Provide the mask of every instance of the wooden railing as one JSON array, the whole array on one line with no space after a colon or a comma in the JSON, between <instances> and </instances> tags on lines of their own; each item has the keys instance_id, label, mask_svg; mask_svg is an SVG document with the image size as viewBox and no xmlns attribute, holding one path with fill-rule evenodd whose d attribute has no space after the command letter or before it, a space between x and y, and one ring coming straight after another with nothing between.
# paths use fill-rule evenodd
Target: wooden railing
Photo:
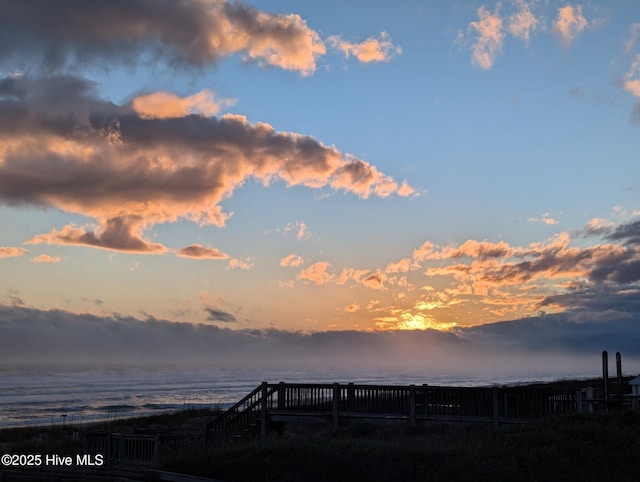
<instances>
[{"instance_id":1,"label":"wooden railing","mask_svg":"<svg viewBox=\"0 0 640 482\"><path fill-rule=\"evenodd\" d=\"M258 420L263 420L261 428L261 432L266 431L266 412L270 407L269 403L273 403L272 396L275 391L274 386L268 387L267 383L263 383L233 406L206 425L206 442L216 438L221 438L225 440L231 437L239 437L247 428Z\"/></svg>"},{"instance_id":2,"label":"wooden railing","mask_svg":"<svg viewBox=\"0 0 640 482\"><path fill-rule=\"evenodd\" d=\"M160 435L137 435L113 433L109 431L95 432L84 434L84 442L83 453L93 455L98 454L103 456L103 465L108 466L152 465L158 462L161 443Z\"/></svg>"},{"instance_id":3,"label":"wooden railing","mask_svg":"<svg viewBox=\"0 0 640 482\"><path fill-rule=\"evenodd\" d=\"M331 422L336 428L341 420L356 418L391 418L408 420L413 426L420 420L440 419L478 421L491 421L495 423L519 421L551 415L582 412L583 401L580 392L566 391L533 390L525 387L449 387L422 385L399 385L315 384L287 383L269 384L265 382L207 426L207 439L237 437L251 425L257 430L259 422L261 435L265 434L268 420L277 421L309 421L311 417Z\"/></svg>"}]
</instances>

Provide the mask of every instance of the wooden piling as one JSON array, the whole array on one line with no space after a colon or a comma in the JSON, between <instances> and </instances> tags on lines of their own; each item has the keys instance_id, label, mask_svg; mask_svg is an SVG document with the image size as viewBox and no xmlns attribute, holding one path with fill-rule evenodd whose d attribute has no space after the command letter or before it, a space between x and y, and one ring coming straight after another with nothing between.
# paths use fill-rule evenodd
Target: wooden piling
<instances>
[{"instance_id":1,"label":"wooden piling","mask_svg":"<svg viewBox=\"0 0 640 482\"><path fill-rule=\"evenodd\" d=\"M338 428L339 420L339 407L340 391L340 387L338 383L334 383L333 386L332 414L333 416L333 428L336 429Z\"/></svg>"},{"instance_id":2,"label":"wooden piling","mask_svg":"<svg viewBox=\"0 0 640 482\"><path fill-rule=\"evenodd\" d=\"M603 394L604 408L606 412L608 409L609 394L608 379L608 353L605 349L602 353L602 360Z\"/></svg>"},{"instance_id":3,"label":"wooden piling","mask_svg":"<svg viewBox=\"0 0 640 482\"><path fill-rule=\"evenodd\" d=\"M263 382L262 381L261 400L261 419L260 438L263 439L266 437L267 423L267 404L268 392L267 381Z\"/></svg>"}]
</instances>

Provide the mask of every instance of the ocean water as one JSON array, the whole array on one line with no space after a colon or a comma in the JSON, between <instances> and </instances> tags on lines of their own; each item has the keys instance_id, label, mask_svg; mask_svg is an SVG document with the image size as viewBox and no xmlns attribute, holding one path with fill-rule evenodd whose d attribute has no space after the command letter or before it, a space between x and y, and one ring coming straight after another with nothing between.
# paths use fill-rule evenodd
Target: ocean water
<instances>
[{"instance_id":1,"label":"ocean water","mask_svg":"<svg viewBox=\"0 0 640 482\"><path fill-rule=\"evenodd\" d=\"M281 381L291 382L322 383L345 382L380 384L424 384L458 386L475 386L543 381L560 378L557 374L496 377L477 375L444 374L426 376L403 371L385 372L378 370L351 372L346 370L253 368L226 368L203 366L103 366L0 365L0 428L84 423L168 412L191 408L218 407L229 407L255 388L263 381L274 383Z\"/></svg>"}]
</instances>

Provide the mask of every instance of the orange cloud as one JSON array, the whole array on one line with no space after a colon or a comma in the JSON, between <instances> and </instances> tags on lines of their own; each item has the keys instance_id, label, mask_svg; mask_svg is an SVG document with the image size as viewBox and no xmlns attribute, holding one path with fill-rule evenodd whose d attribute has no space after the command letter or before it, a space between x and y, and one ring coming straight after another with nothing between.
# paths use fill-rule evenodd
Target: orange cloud
<instances>
[{"instance_id":1,"label":"orange cloud","mask_svg":"<svg viewBox=\"0 0 640 482\"><path fill-rule=\"evenodd\" d=\"M344 311L350 313L354 313L360 310L360 305L356 303L354 303L345 307Z\"/></svg>"},{"instance_id":2,"label":"orange cloud","mask_svg":"<svg viewBox=\"0 0 640 482\"><path fill-rule=\"evenodd\" d=\"M475 30L477 34L477 38L472 47L472 63L478 67L485 70L491 69L497 56L501 53L504 39L503 22L496 9L496 13L492 14L482 5L478 10L479 21L471 22L469 27Z\"/></svg>"},{"instance_id":3,"label":"orange cloud","mask_svg":"<svg viewBox=\"0 0 640 482\"><path fill-rule=\"evenodd\" d=\"M588 23L582 13L582 8L579 4L575 6L567 5L558 9L558 16L554 24L553 29L560 37L564 46L569 47L575 37L587 27Z\"/></svg>"},{"instance_id":4,"label":"orange cloud","mask_svg":"<svg viewBox=\"0 0 640 482\"><path fill-rule=\"evenodd\" d=\"M632 64L629 70L623 77L623 85L624 89L636 97L640 99L640 54L636 55Z\"/></svg>"},{"instance_id":5,"label":"orange cloud","mask_svg":"<svg viewBox=\"0 0 640 482\"><path fill-rule=\"evenodd\" d=\"M17 257L26 255L28 252L28 250L24 248L10 247L0 247L0 258L13 257Z\"/></svg>"},{"instance_id":6,"label":"orange cloud","mask_svg":"<svg viewBox=\"0 0 640 482\"><path fill-rule=\"evenodd\" d=\"M203 246L199 244L194 244L181 249L176 254L181 257L196 259L227 259L229 256L225 253L224 253L213 247Z\"/></svg>"},{"instance_id":7,"label":"orange cloud","mask_svg":"<svg viewBox=\"0 0 640 482\"><path fill-rule=\"evenodd\" d=\"M157 92L145 95L138 96L133 99L131 103L132 108L141 118L156 119L165 119L170 118L183 117L189 114L200 114L208 117L215 115L220 111L222 107L233 105L235 100L224 99L216 101L212 93L206 90L202 91L189 97L181 97L171 93L165 92Z\"/></svg>"},{"instance_id":8,"label":"orange cloud","mask_svg":"<svg viewBox=\"0 0 640 482\"><path fill-rule=\"evenodd\" d=\"M309 230L308 226L302 221L299 221L295 223L290 223L285 226L284 231L285 236L289 232L295 229L297 230L296 235L297 240L304 240L310 238L312 234Z\"/></svg>"},{"instance_id":9,"label":"orange cloud","mask_svg":"<svg viewBox=\"0 0 640 482\"><path fill-rule=\"evenodd\" d=\"M297 275L297 279L305 281L310 281L314 283L319 286L328 283L336 278L327 272L331 265L328 262L322 261L315 263L302 271Z\"/></svg>"},{"instance_id":10,"label":"orange cloud","mask_svg":"<svg viewBox=\"0 0 640 482\"><path fill-rule=\"evenodd\" d=\"M164 246L144 240L144 231L155 224L187 219L202 225L224 226L229 214L223 213L220 203L251 177L259 179L266 185L276 181L318 189L323 187L350 192L364 198L373 194L385 197L397 192L397 183L369 164L304 135L277 132L266 123L250 124L244 116L227 114L221 117L190 116L170 118L139 117L127 107L119 107L96 98L93 84L83 79L68 76L37 80L26 77L11 77L0 83L0 97L21 93L9 109L6 103L0 104L0 126L8 133L0 147L0 203L52 206L64 211L82 214L98 221L98 229L82 229L71 226L32 238L30 242L41 242L82 245L132 252L159 253L167 251ZM299 222L297 235L301 240L309 235L307 226Z\"/></svg>"},{"instance_id":11,"label":"orange cloud","mask_svg":"<svg viewBox=\"0 0 640 482\"><path fill-rule=\"evenodd\" d=\"M154 254L166 252L167 248L161 244L148 242L140 236L144 228L144 221L139 217L135 216L108 218L97 231L90 228L83 229L70 224L58 231L54 228L48 233L35 236L27 240L24 244L54 244L88 246L110 250L129 252L134 252L142 254Z\"/></svg>"},{"instance_id":12,"label":"orange cloud","mask_svg":"<svg viewBox=\"0 0 640 482\"><path fill-rule=\"evenodd\" d=\"M413 269L417 269L421 267L410 258L405 258L395 263L389 263L385 269L385 273L389 274L396 273L405 273Z\"/></svg>"},{"instance_id":13,"label":"orange cloud","mask_svg":"<svg viewBox=\"0 0 640 482\"><path fill-rule=\"evenodd\" d=\"M281 267L285 267L290 266L297 267L301 266L304 262L303 258L301 256L294 254L290 254L285 257L281 259L279 264Z\"/></svg>"},{"instance_id":14,"label":"orange cloud","mask_svg":"<svg viewBox=\"0 0 640 482\"><path fill-rule=\"evenodd\" d=\"M31 260L34 263L59 263L62 259L58 256L52 256L44 254L42 254L35 257Z\"/></svg>"},{"instance_id":15,"label":"orange cloud","mask_svg":"<svg viewBox=\"0 0 640 482\"><path fill-rule=\"evenodd\" d=\"M520 8L519 12L514 14L509 17L508 31L515 37L520 39L527 43L529 42L531 34L535 31L539 23L538 19L534 15L531 10L531 6L524 0L517 0L517 4Z\"/></svg>"},{"instance_id":16,"label":"orange cloud","mask_svg":"<svg viewBox=\"0 0 640 482\"><path fill-rule=\"evenodd\" d=\"M378 38L371 37L360 43L354 43L344 40L339 36L330 36L327 40L331 47L340 51L348 58L351 56L357 57L358 61L365 63L376 62L389 62L393 57L402 53L402 48L398 46L394 46L389 36L386 32L382 32Z\"/></svg>"},{"instance_id":17,"label":"orange cloud","mask_svg":"<svg viewBox=\"0 0 640 482\"><path fill-rule=\"evenodd\" d=\"M238 268L243 270L247 270L251 269L254 265L254 264L251 259L251 257L249 257L245 259L234 259L236 258L229 260L229 262L227 268L229 269L233 269Z\"/></svg>"},{"instance_id":18,"label":"orange cloud","mask_svg":"<svg viewBox=\"0 0 640 482\"><path fill-rule=\"evenodd\" d=\"M386 277L382 272L378 272L369 276L362 281L362 284L367 287L375 289L384 289L384 282Z\"/></svg>"}]
</instances>

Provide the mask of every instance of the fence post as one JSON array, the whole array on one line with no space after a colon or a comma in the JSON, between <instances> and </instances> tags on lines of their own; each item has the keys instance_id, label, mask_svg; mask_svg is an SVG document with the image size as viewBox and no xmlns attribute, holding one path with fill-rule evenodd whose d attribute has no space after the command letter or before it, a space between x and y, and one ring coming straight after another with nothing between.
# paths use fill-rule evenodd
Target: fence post
<instances>
[{"instance_id":1,"label":"fence post","mask_svg":"<svg viewBox=\"0 0 640 482\"><path fill-rule=\"evenodd\" d=\"M409 388L409 411L410 423L413 428L416 424L416 398L415 385L411 384Z\"/></svg>"},{"instance_id":2,"label":"fence post","mask_svg":"<svg viewBox=\"0 0 640 482\"><path fill-rule=\"evenodd\" d=\"M608 353L606 350L602 352L602 363L603 385L603 389L604 409L606 413L608 410L608 402L609 398L608 387Z\"/></svg>"},{"instance_id":3,"label":"fence post","mask_svg":"<svg viewBox=\"0 0 640 482\"><path fill-rule=\"evenodd\" d=\"M333 428L336 429L338 428L339 416L339 406L340 392L340 388L338 383L334 383L333 386L332 413L333 411Z\"/></svg>"},{"instance_id":4,"label":"fence post","mask_svg":"<svg viewBox=\"0 0 640 482\"><path fill-rule=\"evenodd\" d=\"M262 386L261 395L262 396L261 403L261 427L260 438L264 439L266 435L267 423L267 397L268 391L267 382L262 382Z\"/></svg>"},{"instance_id":5,"label":"fence post","mask_svg":"<svg viewBox=\"0 0 640 482\"><path fill-rule=\"evenodd\" d=\"M118 466L121 467L123 466L123 462L125 457L125 439L124 434L120 434L119 436L118 457Z\"/></svg>"},{"instance_id":6,"label":"fence post","mask_svg":"<svg viewBox=\"0 0 640 482\"><path fill-rule=\"evenodd\" d=\"M355 398L355 390L354 383L349 383L347 389L347 411L351 412L354 410Z\"/></svg>"},{"instance_id":7,"label":"fence post","mask_svg":"<svg viewBox=\"0 0 640 482\"><path fill-rule=\"evenodd\" d=\"M620 402L621 406L624 398L623 376L622 375L622 366L621 353L616 351L616 368L617 372L618 392Z\"/></svg>"},{"instance_id":8,"label":"fence post","mask_svg":"<svg viewBox=\"0 0 640 482\"><path fill-rule=\"evenodd\" d=\"M423 407L423 415L428 415L428 405L429 401L428 396L428 385L423 383L422 388L422 395L423 401L422 399Z\"/></svg>"},{"instance_id":9,"label":"fence post","mask_svg":"<svg viewBox=\"0 0 640 482\"><path fill-rule=\"evenodd\" d=\"M154 452L153 456L154 464L158 464L159 463L160 453L161 439L159 434L157 434L154 439Z\"/></svg>"},{"instance_id":10,"label":"fence post","mask_svg":"<svg viewBox=\"0 0 640 482\"><path fill-rule=\"evenodd\" d=\"M112 450L112 444L111 437L112 439L112 434L110 430L107 431L106 446L106 465L107 467L111 466Z\"/></svg>"},{"instance_id":11,"label":"fence post","mask_svg":"<svg viewBox=\"0 0 640 482\"><path fill-rule=\"evenodd\" d=\"M279 382L278 395L278 410L284 410L286 407L285 390L285 384L283 381Z\"/></svg>"},{"instance_id":12,"label":"fence post","mask_svg":"<svg viewBox=\"0 0 640 482\"><path fill-rule=\"evenodd\" d=\"M579 415L583 415L583 394L582 390L577 390L576 393L576 410Z\"/></svg>"},{"instance_id":13,"label":"fence post","mask_svg":"<svg viewBox=\"0 0 640 482\"><path fill-rule=\"evenodd\" d=\"M493 422L495 427L497 427L499 423L499 408L498 391L498 387L494 386L492 390L493 406Z\"/></svg>"}]
</instances>

